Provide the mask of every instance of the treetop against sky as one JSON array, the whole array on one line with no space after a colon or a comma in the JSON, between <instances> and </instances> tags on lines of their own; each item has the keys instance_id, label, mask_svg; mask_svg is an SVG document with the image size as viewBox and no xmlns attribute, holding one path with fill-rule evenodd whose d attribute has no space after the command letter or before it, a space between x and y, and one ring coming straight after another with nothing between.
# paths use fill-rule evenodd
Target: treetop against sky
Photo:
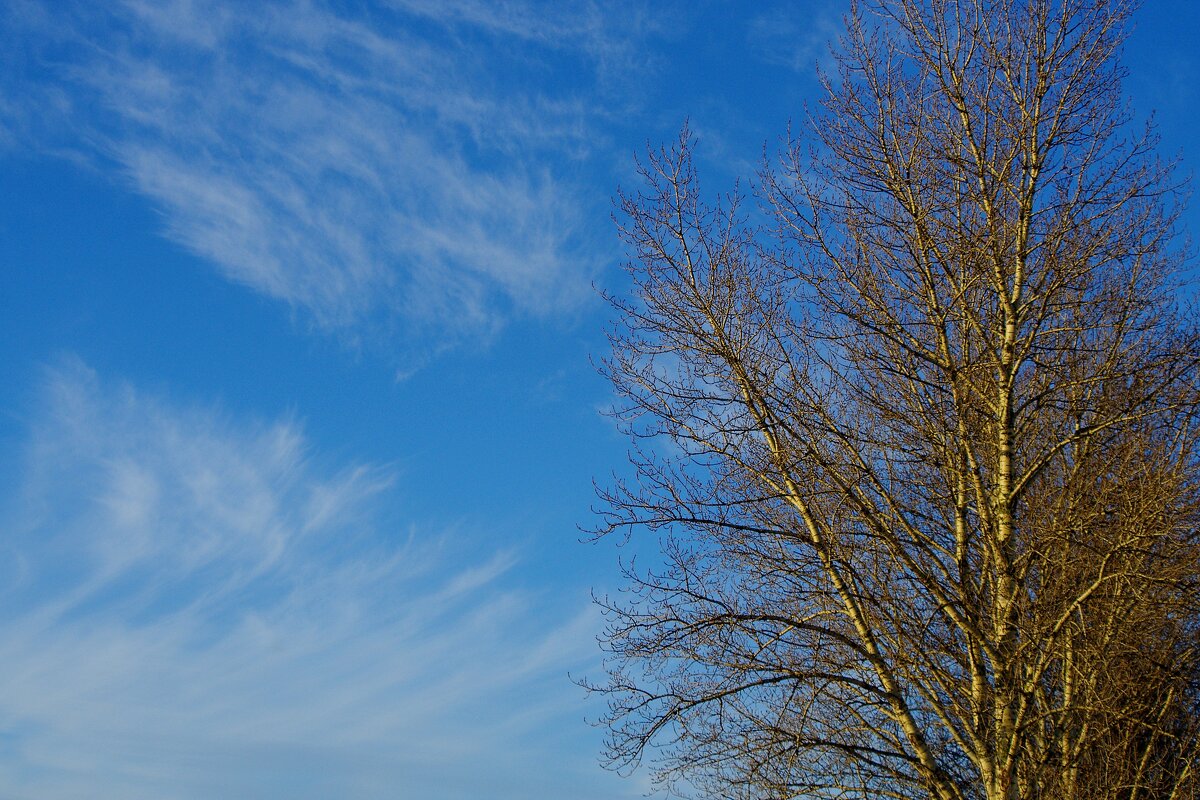
<instances>
[{"instance_id":1,"label":"treetop against sky","mask_svg":"<svg viewBox=\"0 0 1200 800\"><path fill-rule=\"evenodd\" d=\"M624 291L623 252L608 215L616 188L638 189L632 155L676 136L685 117L699 142L695 158L710 188L749 178L819 95L817 75L849 3L492 3L481 0L227 3L204 0L93 2L11 0L0 7L0 598L0 796L13 798L279 796L302 797L640 797L646 783L599 770L600 734L584 723L599 714L567 676L599 672L599 615L589 596L621 585L612 547L577 543L594 497L591 481L624 464L626 442L600 411L614 401L590 359L605 352L609 310L592 287ZM1180 153L1185 174L1197 163L1198 8L1186 0L1147 0L1125 49L1126 90L1138 120L1153 112L1165 158Z\"/></svg>"}]
</instances>

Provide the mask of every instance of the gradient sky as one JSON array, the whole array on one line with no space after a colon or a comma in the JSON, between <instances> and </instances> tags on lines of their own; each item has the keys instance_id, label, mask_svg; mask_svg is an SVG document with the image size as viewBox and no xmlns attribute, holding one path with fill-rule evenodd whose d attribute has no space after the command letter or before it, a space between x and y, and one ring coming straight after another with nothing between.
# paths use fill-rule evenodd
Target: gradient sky
<instances>
[{"instance_id":1,"label":"gradient sky","mask_svg":"<svg viewBox=\"0 0 1200 800\"><path fill-rule=\"evenodd\" d=\"M623 468L626 443L600 411L612 400L589 360L604 355L608 310L592 286L621 290L621 253L608 213L617 186L636 187L631 158L648 143L671 140L687 116L700 142L699 168L713 191L748 175L816 95L815 64L825 61L847 0L741 3L576 3L470 0L111 0L6 0L0 6L0 799L140 798L636 798L648 790L644 774L622 779L596 765L602 734L585 722L599 710L568 677L600 674L599 617L589 597L620 587L616 543L580 544L576 525L590 523L591 482ZM1180 154L1184 175L1200 165L1200 5L1189 0L1147 0L1127 49L1127 92L1139 117L1155 111L1165 156Z\"/></svg>"}]
</instances>

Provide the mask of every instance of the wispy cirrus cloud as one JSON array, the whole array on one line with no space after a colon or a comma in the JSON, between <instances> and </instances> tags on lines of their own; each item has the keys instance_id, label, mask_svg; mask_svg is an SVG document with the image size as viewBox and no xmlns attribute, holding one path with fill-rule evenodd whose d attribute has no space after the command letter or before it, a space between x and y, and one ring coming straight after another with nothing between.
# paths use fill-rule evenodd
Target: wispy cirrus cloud
<instances>
[{"instance_id":1,"label":"wispy cirrus cloud","mask_svg":"<svg viewBox=\"0 0 1200 800\"><path fill-rule=\"evenodd\" d=\"M587 192L579 176L598 139L594 125L605 71L634 58L641 21L592 8L409 0L362 6L355 12L314 0L283 0L250 6L210 0L63 5L53 15L40 3L18 0L4 25L28 44L17 86L8 86L6 103L24 102L26 122L39 115L71 128L62 145L108 158L163 211L166 234L214 264L226 277L297 308L318 326L353 337L380 327L426 338L425 349L489 333L513 315L552 315L576 307L598 265L593 238L605 229L605 198Z\"/></svg>"},{"instance_id":2,"label":"wispy cirrus cloud","mask_svg":"<svg viewBox=\"0 0 1200 800\"><path fill-rule=\"evenodd\" d=\"M747 22L747 40L752 52L764 61L784 66L805 75L811 75L816 67L828 72L833 72L835 65L830 48L842 29L842 17L850 10L848 0L817 0L800 9L794 6L773 6L762 9L750 16Z\"/></svg>"},{"instance_id":3,"label":"wispy cirrus cloud","mask_svg":"<svg viewBox=\"0 0 1200 800\"><path fill-rule=\"evenodd\" d=\"M511 578L516 552L468 555L445 538L386 533L390 473L367 465L324 466L294 420L252 424L103 381L80 363L49 370L26 452L20 491L7 498L0 595L0 784L10 798L285 796L423 797L522 796L528 781L540 781L553 797L593 774L590 745L579 748L576 763L558 741L554 765L543 764L553 720L580 719L579 694L564 676L593 659L595 618L588 607L548 613Z\"/></svg>"}]
</instances>

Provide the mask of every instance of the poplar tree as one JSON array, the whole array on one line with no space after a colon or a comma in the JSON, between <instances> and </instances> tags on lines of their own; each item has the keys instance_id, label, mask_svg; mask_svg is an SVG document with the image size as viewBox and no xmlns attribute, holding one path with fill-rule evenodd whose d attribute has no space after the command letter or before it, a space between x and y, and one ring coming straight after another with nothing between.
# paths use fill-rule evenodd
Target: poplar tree
<instances>
[{"instance_id":1,"label":"poplar tree","mask_svg":"<svg viewBox=\"0 0 1200 800\"><path fill-rule=\"evenodd\" d=\"M1121 87L1120 51L1133 4L1119 0L891 0L853 8L819 109L754 182L760 211L746 212L737 193L711 202L698 187L689 132L641 161L642 187L617 201L633 290L611 299L619 316L604 369L621 397L617 415L632 436L634 475L603 490L600 533L658 534L662 564L628 569L629 594L606 600L611 675L594 687L609 697L610 759L627 766L652 753L659 781L712 797L1012 800L1019 798L1190 798L1197 795L1198 653L1198 336L1183 296L1177 182L1155 155L1153 131L1134 128Z\"/></svg>"}]
</instances>

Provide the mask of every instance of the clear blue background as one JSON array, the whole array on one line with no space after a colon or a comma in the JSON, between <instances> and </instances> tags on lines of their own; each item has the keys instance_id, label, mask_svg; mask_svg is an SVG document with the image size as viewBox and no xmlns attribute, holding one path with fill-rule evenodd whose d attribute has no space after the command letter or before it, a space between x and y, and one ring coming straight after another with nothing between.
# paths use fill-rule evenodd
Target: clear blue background
<instances>
[{"instance_id":1,"label":"clear blue background","mask_svg":"<svg viewBox=\"0 0 1200 800\"><path fill-rule=\"evenodd\" d=\"M599 673L598 618L588 595L620 586L615 547L579 543L576 525L590 522L591 481L623 468L625 443L601 411L612 399L589 361L604 354L607 310L592 287L622 288L609 202L618 185L633 187L632 155L675 136L686 117L700 141L700 169L714 192L749 174L817 94L816 74L848 3L491 3L484 0L224 3L214 0L86 2L9 0L0 16L0 798L200 797L633 798L647 790L643 774L624 780L596 766L601 733L585 723L599 711L567 677ZM1166 158L1179 154L1184 175L1197 165L1198 5L1182 0L1148 0L1126 47L1127 90L1139 119L1154 112Z\"/></svg>"}]
</instances>

